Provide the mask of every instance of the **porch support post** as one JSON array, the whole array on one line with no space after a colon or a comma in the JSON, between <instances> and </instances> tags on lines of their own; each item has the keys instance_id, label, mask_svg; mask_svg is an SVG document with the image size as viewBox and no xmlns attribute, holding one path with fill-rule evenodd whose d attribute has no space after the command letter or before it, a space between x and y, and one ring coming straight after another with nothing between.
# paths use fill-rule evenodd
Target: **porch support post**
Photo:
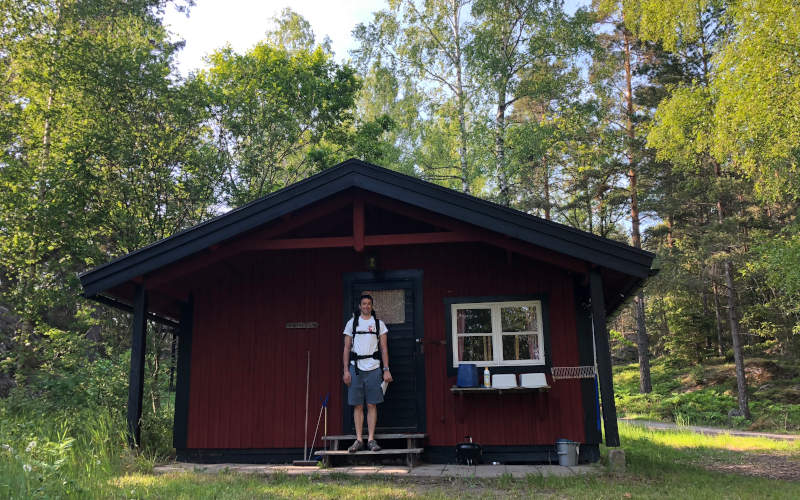
<instances>
[{"instance_id":1,"label":"porch support post","mask_svg":"<svg viewBox=\"0 0 800 500\"><path fill-rule=\"evenodd\" d=\"M130 447L136 447L140 445L141 432L140 419L141 421L144 377L144 366L146 346L147 312L147 293L143 285L138 284L135 289L130 367L129 378L129 391L127 413L128 439Z\"/></svg>"},{"instance_id":2,"label":"porch support post","mask_svg":"<svg viewBox=\"0 0 800 500\"><path fill-rule=\"evenodd\" d=\"M193 323L193 299L191 295L188 302L181 305L181 312L178 343L177 374L173 436L173 445L176 450L187 448L190 379Z\"/></svg>"},{"instance_id":3,"label":"porch support post","mask_svg":"<svg viewBox=\"0 0 800 500\"><path fill-rule=\"evenodd\" d=\"M606 447L616 447L620 445L613 388L612 367L608 333L606 327L606 317L602 278L598 269L592 269L589 276L592 312L592 317L596 351L599 383L601 395L603 420L604 424Z\"/></svg>"}]
</instances>

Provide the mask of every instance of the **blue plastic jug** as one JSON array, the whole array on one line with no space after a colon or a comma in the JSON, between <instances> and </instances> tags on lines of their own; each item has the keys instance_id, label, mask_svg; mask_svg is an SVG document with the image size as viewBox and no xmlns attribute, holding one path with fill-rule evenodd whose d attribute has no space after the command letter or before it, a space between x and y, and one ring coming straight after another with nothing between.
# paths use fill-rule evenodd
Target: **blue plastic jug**
<instances>
[{"instance_id":1,"label":"blue plastic jug","mask_svg":"<svg viewBox=\"0 0 800 500\"><path fill-rule=\"evenodd\" d=\"M478 387L478 376L476 366L473 364L461 364L458 366L457 377L457 386L462 387Z\"/></svg>"}]
</instances>

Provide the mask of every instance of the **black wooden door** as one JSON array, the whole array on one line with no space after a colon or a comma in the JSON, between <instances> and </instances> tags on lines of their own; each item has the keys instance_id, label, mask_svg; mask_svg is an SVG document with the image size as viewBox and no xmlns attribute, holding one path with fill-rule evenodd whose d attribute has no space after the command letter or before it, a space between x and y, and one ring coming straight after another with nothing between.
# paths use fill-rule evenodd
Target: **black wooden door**
<instances>
[{"instance_id":1,"label":"black wooden door","mask_svg":"<svg viewBox=\"0 0 800 500\"><path fill-rule=\"evenodd\" d=\"M357 308L358 299L364 292L374 296L374 308L379 319L385 323L388 329L389 364L394 381L389 384L383 403L378 406L377 432L425 432L425 404L424 363L421 349L423 333L422 322L421 271L394 271L379 273L354 273L345 275L345 320L349 319ZM353 408L344 404L344 432L353 432ZM343 401L347 402L345 386Z\"/></svg>"}]
</instances>

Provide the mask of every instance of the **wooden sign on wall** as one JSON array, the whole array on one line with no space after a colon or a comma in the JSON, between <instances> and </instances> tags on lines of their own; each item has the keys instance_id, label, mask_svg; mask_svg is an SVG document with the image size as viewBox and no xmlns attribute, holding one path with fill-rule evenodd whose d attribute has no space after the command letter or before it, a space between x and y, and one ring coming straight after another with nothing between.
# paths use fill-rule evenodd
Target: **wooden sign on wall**
<instances>
[{"instance_id":1,"label":"wooden sign on wall","mask_svg":"<svg viewBox=\"0 0 800 500\"><path fill-rule=\"evenodd\" d=\"M309 329L318 328L318 322L291 322L286 324L286 329Z\"/></svg>"}]
</instances>

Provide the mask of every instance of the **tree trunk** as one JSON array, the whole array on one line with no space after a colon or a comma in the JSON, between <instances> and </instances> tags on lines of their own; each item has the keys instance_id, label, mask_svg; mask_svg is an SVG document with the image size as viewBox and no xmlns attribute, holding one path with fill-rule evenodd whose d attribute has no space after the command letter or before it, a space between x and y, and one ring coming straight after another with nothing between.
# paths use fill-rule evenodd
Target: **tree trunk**
<instances>
[{"instance_id":1,"label":"tree trunk","mask_svg":"<svg viewBox=\"0 0 800 500\"><path fill-rule=\"evenodd\" d=\"M743 356L739 334L739 327L737 315L737 308L736 295L733 278L732 263L727 259L724 264L724 269L728 292L728 316L731 332L736 370L739 410L742 416L748 419L752 418L749 408Z\"/></svg>"},{"instance_id":2,"label":"tree trunk","mask_svg":"<svg viewBox=\"0 0 800 500\"><path fill-rule=\"evenodd\" d=\"M460 174L462 185L462 191L467 194L470 194L469 179L469 172L467 158L467 151L466 108L462 77L462 67L460 37L460 6L457 2L453 2L453 20L452 25L455 44L455 61L457 81L456 84L456 95L458 104L459 138Z\"/></svg>"},{"instance_id":3,"label":"tree trunk","mask_svg":"<svg viewBox=\"0 0 800 500\"><path fill-rule=\"evenodd\" d=\"M638 207L637 178L634 147L635 133L633 121L634 111L634 106L632 98L632 83L631 60L630 35L627 29L623 28L625 88L627 147L627 156L629 168L628 172L631 202L631 235L632 245L636 248L641 248L640 220ZM649 341L646 329L643 294L640 292L635 299L635 313L637 333L637 341L640 375L640 393L648 393L652 391L649 362Z\"/></svg>"},{"instance_id":4,"label":"tree trunk","mask_svg":"<svg viewBox=\"0 0 800 500\"><path fill-rule=\"evenodd\" d=\"M171 338L170 347L170 366L169 375L168 392L170 393L175 392L175 372L177 361L177 347L178 339L177 332L173 331Z\"/></svg>"},{"instance_id":5,"label":"tree trunk","mask_svg":"<svg viewBox=\"0 0 800 500\"><path fill-rule=\"evenodd\" d=\"M706 317L709 315L708 299L708 295L707 291L704 286L703 289L702 294L703 316ZM712 347L712 338L710 335L706 335L706 347L709 351ZM701 280L702 282L702 275Z\"/></svg>"},{"instance_id":6,"label":"tree trunk","mask_svg":"<svg viewBox=\"0 0 800 500\"><path fill-rule=\"evenodd\" d=\"M667 218L667 226L668 230L667 235L667 247L671 249L674 245L673 224L673 218L670 214Z\"/></svg>"},{"instance_id":7,"label":"tree trunk","mask_svg":"<svg viewBox=\"0 0 800 500\"><path fill-rule=\"evenodd\" d=\"M497 92L497 103L496 120L495 143L496 166L498 174L498 181L500 192L500 202L505 206L510 206L509 182L505 166L505 157L504 138L505 124L506 102L506 87L503 82Z\"/></svg>"},{"instance_id":8,"label":"tree trunk","mask_svg":"<svg viewBox=\"0 0 800 500\"><path fill-rule=\"evenodd\" d=\"M714 272L714 276L712 279L712 289L714 301L716 330L718 343L718 355L722 357L724 354L724 347L722 337L722 317L720 309L718 290L716 279L716 272Z\"/></svg>"},{"instance_id":9,"label":"tree trunk","mask_svg":"<svg viewBox=\"0 0 800 500\"><path fill-rule=\"evenodd\" d=\"M644 330L645 326L644 309L644 296L640 291L634 299L634 309L637 331L637 341L639 363L640 381L640 393L650 393L652 389L649 360L649 338Z\"/></svg>"},{"instance_id":10,"label":"tree trunk","mask_svg":"<svg viewBox=\"0 0 800 500\"><path fill-rule=\"evenodd\" d=\"M40 168L41 168L43 179L45 176L44 172L47 167L49 161L51 140L51 115L54 97L54 91L51 85L49 89L48 94L43 132L43 142L42 140L43 149ZM44 195L43 189L44 181L40 181L40 188L39 195L42 199Z\"/></svg>"},{"instance_id":11,"label":"tree trunk","mask_svg":"<svg viewBox=\"0 0 800 500\"><path fill-rule=\"evenodd\" d=\"M546 220L551 220L551 209L550 194L549 173L546 161L543 161L542 169L543 173L544 203L544 214Z\"/></svg>"},{"instance_id":12,"label":"tree trunk","mask_svg":"<svg viewBox=\"0 0 800 500\"><path fill-rule=\"evenodd\" d=\"M732 263L727 258L723 264L723 269L727 286L728 306L728 318L733 347L736 370L739 411L745 418L750 419L746 381L744 369L744 363L739 334L739 326L738 322L735 285L733 279ZM723 225L725 214L722 198L717 197L718 224ZM711 161L715 177L718 181L721 177L721 168L718 162L712 159Z\"/></svg>"}]
</instances>

